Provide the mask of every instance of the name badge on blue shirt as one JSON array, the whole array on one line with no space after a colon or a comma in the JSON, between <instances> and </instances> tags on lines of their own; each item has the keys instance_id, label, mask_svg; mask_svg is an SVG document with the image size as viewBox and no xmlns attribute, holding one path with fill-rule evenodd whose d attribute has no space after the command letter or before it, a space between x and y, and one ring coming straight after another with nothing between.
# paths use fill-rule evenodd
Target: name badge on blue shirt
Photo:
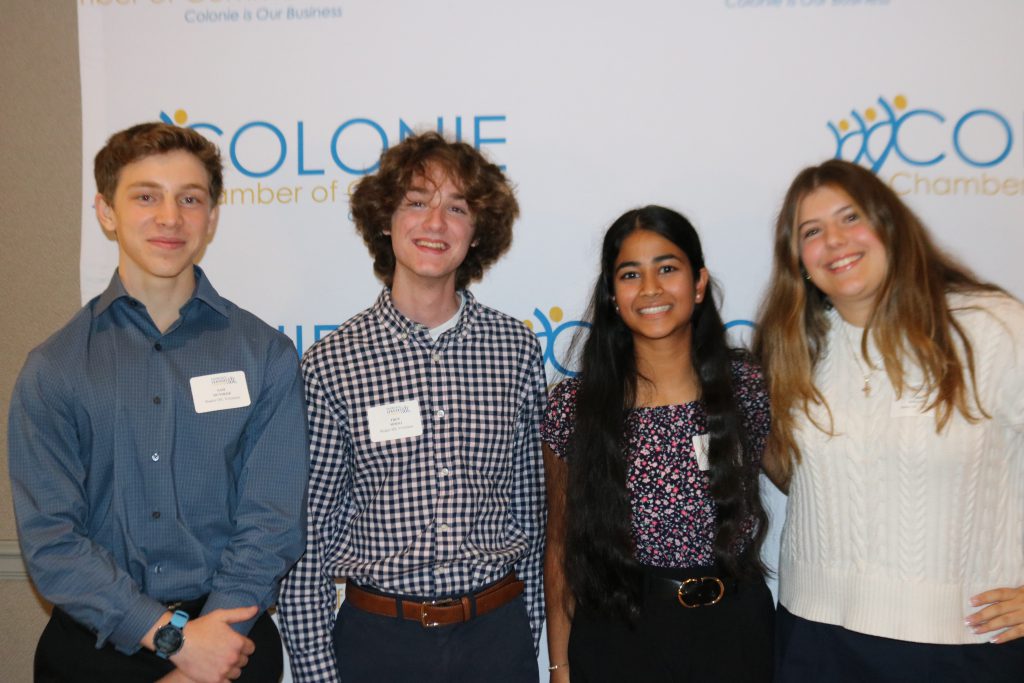
<instances>
[{"instance_id":1,"label":"name badge on blue shirt","mask_svg":"<svg viewBox=\"0 0 1024 683\"><path fill-rule=\"evenodd\" d=\"M244 371L235 371L194 377L190 379L190 384L196 413L200 414L215 411L245 407L250 405L251 401L248 390Z\"/></svg>"}]
</instances>

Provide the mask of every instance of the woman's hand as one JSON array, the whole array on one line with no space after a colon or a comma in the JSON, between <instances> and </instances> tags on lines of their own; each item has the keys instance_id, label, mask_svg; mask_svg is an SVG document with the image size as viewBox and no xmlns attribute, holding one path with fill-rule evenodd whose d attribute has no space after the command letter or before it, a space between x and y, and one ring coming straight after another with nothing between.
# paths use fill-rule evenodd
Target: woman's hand
<instances>
[{"instance_id":1,"label":"woman's hand","mask_svg":"<svg viewBox=\"0 0 1024 683\"><path fill-rule=\"evenodd\" d=\"M988 605L967 617L965 623L977 634L987 633L1001 629L1007 629L989 640L993 643L1005 643L1024 636L1024 585L1016 588L998 588L981 593L971 598L970 602L974 606Z\"/></svg>"}]
</instances>

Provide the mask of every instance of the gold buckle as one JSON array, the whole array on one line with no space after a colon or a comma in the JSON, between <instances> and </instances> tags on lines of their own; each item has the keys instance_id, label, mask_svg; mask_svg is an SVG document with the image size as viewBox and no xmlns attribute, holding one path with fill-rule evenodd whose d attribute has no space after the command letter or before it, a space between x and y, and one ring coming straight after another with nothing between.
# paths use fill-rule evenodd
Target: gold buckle
<instances>
[{"instance_id":1,"label":"gold buckle","mask_svg":"<svg viewBox=\"0 0 1024 683\"><path fill-rule=\"evenodd\" d=\"M725 592L725 587L723 582L717 577L710 577L706 576L698 578L689 578L682 581L677 591L677 598L680 604L686 608L695 608L714 605L720 602ZM713 600L706 602L700 602L695 604L691 604L686 601L684 589L689 585L694 584L702 584L708 581L712 581L717 584L718 592L717 596Z\"/></svg>"},{"instance_id":2,"label":"gold buckle","mask_svg":"<svg viewBox=\"0 0 1024 683\"><path fill-rule=\"evenodd\" d=\"M441 622L427 622L427 612L428 608L436 606L439 607L448 607L462 604L458 600L450 598L445 599L435 600L420 603L420 610L421 614L420 618L421 624L424 628L432 628L441 626Z\"/></svg>"}]
</instances>

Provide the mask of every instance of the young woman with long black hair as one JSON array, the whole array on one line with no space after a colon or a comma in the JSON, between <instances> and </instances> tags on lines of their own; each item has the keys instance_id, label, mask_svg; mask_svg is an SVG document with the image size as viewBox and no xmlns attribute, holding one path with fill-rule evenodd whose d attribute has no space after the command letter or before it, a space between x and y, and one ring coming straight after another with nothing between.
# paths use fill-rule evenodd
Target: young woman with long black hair
<instances>
[{"instance_id":1,"label":"young woman with long black hair","mask_svg":"<svg viewBox=\"0 0 1024 683\"><path fill-rule=\"evenodd\" d=\"M545 584L551 681L672 681L769 681L771 677L773 606L758 556L767 521L759 498L758 469L769 426L769 403L760 369L728 346L696 230L682 215L662 207L650 206L625 213L607 231L588 316L591 328L582 346L580 377L565 380L553 390L542 429L548 478L549 522Z\"/></svg>"}]
</instances>

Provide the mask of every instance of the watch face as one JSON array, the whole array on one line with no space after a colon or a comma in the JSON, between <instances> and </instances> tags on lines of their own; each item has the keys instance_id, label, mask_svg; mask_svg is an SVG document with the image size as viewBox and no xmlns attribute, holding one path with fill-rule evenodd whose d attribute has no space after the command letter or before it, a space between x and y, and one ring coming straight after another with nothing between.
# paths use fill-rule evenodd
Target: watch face
<instances>
[{"instance_id":1,"label":"watch face","mask_svg":"<svg viewBox=\"0 0 1024 683\"><path fill-rule=\"evenodd\" d=\"M181 629L168 623L159 629L154 636L154 645L157 653L165 657L175 654L182 647L184 639Z\"/></svg>"}]
</instances>

